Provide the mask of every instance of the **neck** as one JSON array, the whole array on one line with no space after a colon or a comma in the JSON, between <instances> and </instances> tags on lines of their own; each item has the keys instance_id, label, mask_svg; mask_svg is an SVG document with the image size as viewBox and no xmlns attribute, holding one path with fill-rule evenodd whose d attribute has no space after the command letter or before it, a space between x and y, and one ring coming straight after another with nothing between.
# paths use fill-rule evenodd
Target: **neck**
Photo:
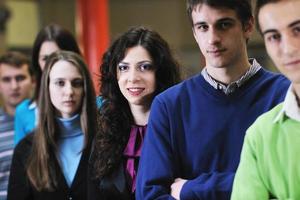
<instances>
[{"instance_id":1,"label":"neck","mask_svg":"<svg viewBox=\"0 0 300 200\"><path fill-rule=\"evenodd\" d=\"M60 137L68 137L77 135L82 134L82 131L80 121L80 116L81 115L77 114L72 117L68 118L62 118L56 117L60 132Z\"/></svg>"},{"instance_id":2,"label":"neck","mask_svg":"<svg viewBox=\"0 0 300 200\"><path fill-rule=\"evenodd\" d=\"M133 105L130 105L130 107L134 120L135 124L138 125L144 125L148 124L148 120L150 112L150 106Z\"/></svg>"},{"instance_id":3,"label":"neck","mask_svg":"<svg viewBox=\"0 0 300 200\"><path fill-rule=\"evenodd\" d=\"M247 71L250 67L251 66L248 60L247 56L245 56L245 58L240 60L240 61L235 64L233 63L231 63L226 66L218 67L214 67L207 65L207 71L209 74L211 76L216 80L227 85L241 78Z\"/></svg>"},{"instance_id":4,"label":"neck","mask_svg":"<svg viewBox=\"0 0 300 200\"><path fill-rule=\"evenodd\" d=\"M13 116L15 115L15 111L16 107L8 105L4 105L3 110L4 108L4 110L8 115Z\"/></svg>"}]
</instances>

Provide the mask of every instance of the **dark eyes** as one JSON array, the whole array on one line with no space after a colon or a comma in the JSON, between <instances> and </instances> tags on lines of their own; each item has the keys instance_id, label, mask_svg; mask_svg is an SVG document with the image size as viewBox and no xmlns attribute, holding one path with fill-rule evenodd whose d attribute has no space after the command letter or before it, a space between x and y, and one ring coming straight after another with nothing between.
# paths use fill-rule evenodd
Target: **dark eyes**
<instances>
[{"instance_id":1,"label":"dark eyes","mask_svg":"<svg viewBox=\"0 0 300 200\"><path fill-rule=\"evenodd\" d=\"M139 64L136 68L137 70L142 72L145 71L151 70L153 69L153 65L149 63L141 63L143 64ZM119 65L118 68L119 71L122 72L128 71L130 67L129 65Z\"/></svg>"},{"instance_id":2,"label":"dark eyes","mask_svg":"<svg viewBox=\"0 0 300 200\"><path fill-rule=\"evenodd\" d=\"M42 57L42 60L46 62L49 58L51 56L48 55L46 55Z\"/></svg>"},{"instance_id":3,"label":"dark eyes","mask_svg":"<svg viewBox=\"0 0 300 200\"><path fill-rule=\"evenodd\" d=\"M71 86L75 88L79 88L83 86L83 81L80 79L76 79L71 81ZM58 80L54 82L55 85L59 87L64 87L66 85L67 81L63 80Z\"/></svg>"},{"instance_id":4,"label":"dark eyes","mask_svg":"<svg viewBox=\"0 0 300 200\"><path fill-rule=\"evenodd\" d=\"M265 35L265 39L270 42L274 42L279 41L281 37L280 34L276 33L271 33L273 34L267 34Z\"/></svg>"},{"instance_id":5,"label":"dark eyes","mask_svg":"<svg viewBox=\"0 0 300 200\"><path fill-rule=\"evenodd\" d=\"M200 31L206 31L208 29L208 25L200 24L202 25L196 25L195 28Z\"/></svg>"},{"instance_id":6,"label":"dark eyes","mask_svg":"<svg viewBox=\"0 0 300 200\"><path fill-rule=\"evenodd\" d=\"M228 22L222 22L220 23L219 23L217 27L221 30L225 30L231 27L232 25L232 23Z\"/></svg>"},{"instance_id":7,"label":"dark eyes","mask_svg":"<svg viewBox=\"0 0 300 200\"><path fill-rule=\"evenodd\" d=\"M297 26L293 28L293 33L295 34L299 34L300 32L300 26Z\"/></svg>"},{"instance_id":8,"label":"dark eyes","mask_svg":"<svg viewBox=\"0 0 300 200\"><path fill-rule=\"evenodd\" d=\"M143 64L139 66L139 70L142 71L151 70L153 68L152 64Z\"/></svg>"},{"instance_id":9,"label":"dark eyes","mask_svg":"<svg viewBox=\"0 0 300 200\"><path fill-rule=\"evenodd\" d=\"M129 66L125 65L119 65L118 67L119 71L123 72L121 71L127 71L129 68Z\"/></svg>"},{"instance_id":10,"label":"dark eyes","mask_svg":"<svg viewBox=\"0 0 300 200\"><path fill-rule=\"evenodd\" d=\"M22 75L20 75L13 78L9 77L5 77L1 80L4 82L8 83L12 81L14 78L16 82L20 82L26 79L26 76Z\"/></svg>"}]
</instances>

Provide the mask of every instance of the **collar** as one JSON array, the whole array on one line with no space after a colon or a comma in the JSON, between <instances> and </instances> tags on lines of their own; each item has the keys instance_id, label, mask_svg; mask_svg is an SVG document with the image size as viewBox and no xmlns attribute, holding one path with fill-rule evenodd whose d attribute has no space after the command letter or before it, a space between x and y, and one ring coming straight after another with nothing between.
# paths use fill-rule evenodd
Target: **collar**
<instances>
[{"instance_id":1,"label":"collar","mask_svg":"<svg viewBox=\"0 0 300 200\"><path fill-rule=\"evenodd\" d=\"M37 107L36 102L37 101L33 101L29 106L28 108L31 110L36 108Z\"/></svg>"},{"instance_id":2,"label":"collar","mask_svg":"<svg viewBox=\"0 0 300 200\"><path fill-rule=\"evenodd\" d=\"M285 116L289 118L297 121L300 122L300 109L297 103L296 97L297 99L297 97L293 89L292 84L291 84L287 92L282 108L279 113L278 113L274 119L273 123L277 123L278 122L283 121L283 120Z\"/></svg>"},{"instance_id":3,"label":"collar","mask_svg":"<svg viewBox=\"0 0 300 200\"><path fill-rule=\"evenodd\" d=\"M72 137L77 136L83 134L82 131L80 121L80 115L78 114L75 115L69 118L64 118L56 117L56 120L59 127L60 133L60 137L63 138Z\"/></svg>"},{"instance_id":4,"label":"collar","mask_svg":"<svg viewBox=\"0 0 300 200\"><path fill-rule=\"evenodd\" d=\"M253 58L250 58L249 61L251 64L250 68L247 71L241 78L227 85L218 81L208 74L206 66L201 73L205 80L212 86L216 89L219 90L223 91L226 95L228 95L232 93L238 88L240 87L245 83L261 69L261 65Z\"/></svg>"}]
</instances>

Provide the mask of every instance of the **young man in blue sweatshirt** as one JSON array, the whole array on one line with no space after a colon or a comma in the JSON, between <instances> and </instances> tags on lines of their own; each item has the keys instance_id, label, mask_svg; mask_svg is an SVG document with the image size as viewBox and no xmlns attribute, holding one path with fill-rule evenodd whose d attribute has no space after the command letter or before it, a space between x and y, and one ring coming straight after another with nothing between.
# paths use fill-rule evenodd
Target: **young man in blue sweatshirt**
<instances>
[{"instance_id":1,"label":"young man in blue sweatshirt","mask_svg":"<svg viewBox=\"0 0 300 200\"><path fill-rule=\"evenodd\" d=\"M229 199L231 194L233 179L239 162L240 154L246 129L253 123L258 116L272 108L283 100L290 82L281 75L272 73L262 68L255 59L248 59L246 47L249 38L253 30L253 18L251 10L251 0L187 0L187 10L192 24L192 28L195 39L205 59L206 65L201 73L173 87L156 97L152 105L147 132L142 152L138 174L136 198L139 200L160 199Z\"/></svg>"}]
</instances>

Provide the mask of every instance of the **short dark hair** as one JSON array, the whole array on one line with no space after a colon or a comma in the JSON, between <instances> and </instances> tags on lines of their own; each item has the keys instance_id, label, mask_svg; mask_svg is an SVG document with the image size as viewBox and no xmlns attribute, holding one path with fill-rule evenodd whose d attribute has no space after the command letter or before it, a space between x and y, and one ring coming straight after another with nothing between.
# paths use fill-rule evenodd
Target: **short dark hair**
<instances>
[{"instance_id":1,"label":"short dark hair","mask_svg":"<svg viewBox=\"0 0 300 200\"><path fill-rule=\"evenodd\" d=\"M79 47L75 38L70 31L56 24L51 24L47 26L46 26L42 29L40 31L36 37L35 41L34 42L32 52L32 66L36 73L35 75L36 79L36 86L35 93L33 99L33 100L37 100L39 95L39 89L41 80L42 72L41 68L39 64L39 54L42 44L46 41L52 41L57 44L57 45L61 51L62 50L71 51L81 55Z\"/></svg>"},{"instance_id":2,"label":"short dark hair","mask_svg":"<svg viewBox=\"0 0 300 200\"><path fill-rule=\"evenodd\" d=\"M230 9L235 10L235 11L243 26L245 27L245 26L253 16L252 11L252 9L251 0L187 0L187 13L190 21L193 27L192 11L200 4L205 4L212 7L219 8L226 8Z\"/></svg>"},{"instance_id":3,"label":"short dark hair","mask_svg":"<svg viewBox=\"0 0 300 200\"><path fill-rule=\"evenodd\" d=\"M282 1L280 0L257 0L255 10L255 11L256 27L259 32L262 33L260 27L258 17L259 12L261 8L265 5L269 3L272 3Z\"/></svg>"},{"instance_id":4,"label":"short dark hair","mask_svg":"<svg viewBox=\"0 0 300 200\"><path fill-rule=\"evenodd\" d=\"M24 54L20 52L14 51L11 51L7 52L0 57L0 64L6 64L12 66L12 67L21 68L24 64L28 66L28 69L31 76L34 74L33 70L30 66L30 61L28 57Z\"/></svg>"}]
</instances>

